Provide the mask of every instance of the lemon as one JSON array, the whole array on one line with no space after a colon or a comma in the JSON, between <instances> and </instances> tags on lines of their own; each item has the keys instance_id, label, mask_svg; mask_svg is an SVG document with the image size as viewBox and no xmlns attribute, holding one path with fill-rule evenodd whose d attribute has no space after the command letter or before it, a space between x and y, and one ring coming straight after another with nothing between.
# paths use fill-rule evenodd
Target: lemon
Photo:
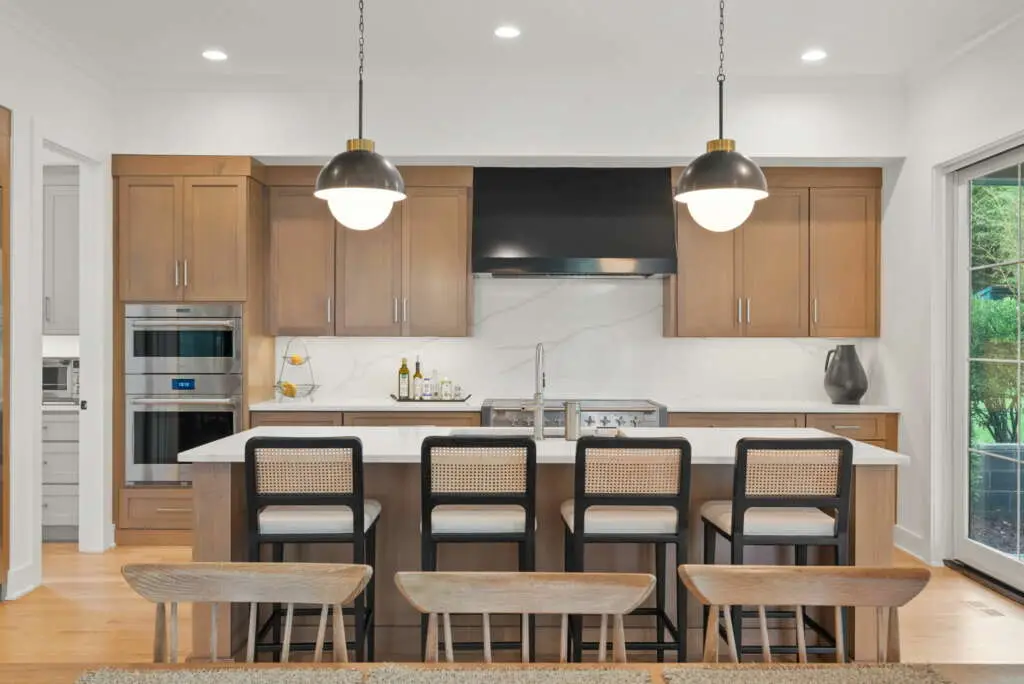
<instances>
[{"instance_id":1,"label":"lemon","mask_svg":"<svg viewBox=\"0 0 1024 684\"><path fill-rule=\"evenodd\" d=\"M285 381L281 383L281 387L280 388L283 395L287 397L295 397L297 392L297 387L293 383Z\"/></svg>"},{"instance_id":2,"label":"lemon","mask_svg":"<svg viewBox=\"0 0 1024 684\"><path fill-rule=\"evenodd\" d=\"M298 354L293 354L287 358L291 365L296 366L302 365L305 361L304 357Z\"/></svg>"}]
</instances>

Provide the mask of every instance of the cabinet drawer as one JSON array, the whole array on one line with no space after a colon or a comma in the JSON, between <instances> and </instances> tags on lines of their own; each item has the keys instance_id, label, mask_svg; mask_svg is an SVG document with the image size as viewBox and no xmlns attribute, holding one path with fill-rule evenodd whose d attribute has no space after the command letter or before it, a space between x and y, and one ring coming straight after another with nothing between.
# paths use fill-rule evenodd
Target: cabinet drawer
<instances>
[{"instance_id":1,"label":"cabinet drawer","mask_svg":"<svg viewBox=\"0 0 1024 684\"><path fill-rule=\"evenodd\" d=\"M808 414L806 426L811 428L815 428L856 440L886 440L885 419L885 414Z\"/></svg>"},{"instance_id":2,"label":"cabinet drawer","mask_svg":"<svg viewBox=\"0 0 1024 684\"><path fill-rule=\"evenodd\" d=\"M192 493L191 489L145 488L123 488L121 492L119 512L119 527L123 529L163 529L186 530L192 528L193 518Z\"/></svg>"},{"instance_id":3,"label":"cabinet drawer","mask_svg":"<svg viewBox=\"0 0 1024 684\"><path fill-rule=\"evenodd\" d=\"M341 426L343 421L341 412L315 411L252 411L250 415L250 427L271 426Z\"/></svg>"},{"instance_id":4,"label":"cabinet drawer","mask_svg":"<svg viewBox=\"0 0 1024 684\"><path fill-rule=\"evenodd\" d=\"M42 480L44 484L78 484L78 444L73 442L44 443L43 449Z\"/></svg>"},{"instance_id":5,"label":"cabinet drawer","mask_svg":"<svg viewBox=\"0 0 1024 684\"><path fill-rule=\"evenodd\" d=\"M77 442L79 438L79 416L75 414L53 413L44 413L42 423L42 442Z\"/></svg>"},{"instance_id":6,"label":"cabinet drawer","mask_svg":"<svg viewBox=\"0 0 1024 684\"><path fill-rule=\"evenodd\" d=\"M344 414L344 426L430 426L453 427L480 427L480 414L476 412L431 412L410 411L406 412L361 412Z\"/></svg>"},{"instance_id":7,"label":"cabinet drawer","mask_svg":"<svg viewBox=\"0 0 1024 684\"><path fill-rule=\"evenodd\" d=\"M43 485L42 522L43 526L78 526L78 485Z\"/></svg>"},{"instance_id":8,"label":"cabinet drawer","mask_svg":"<svg viewBox=\"0 0 1024 684\"><path fill-rule=\"evenodd\" d=\"M668 418L668 427L804 427L804 414L764 413L669 413Z\"/></svg>"}]
</instances>

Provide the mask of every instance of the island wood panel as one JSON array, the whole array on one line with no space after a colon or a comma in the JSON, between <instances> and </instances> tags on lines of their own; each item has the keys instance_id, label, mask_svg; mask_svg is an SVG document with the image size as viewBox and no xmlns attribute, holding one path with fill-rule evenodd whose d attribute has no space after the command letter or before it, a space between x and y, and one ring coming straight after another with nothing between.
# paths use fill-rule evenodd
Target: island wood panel
<instances>
[{"instance_id":1,"label":"island wood panel","mask_svg":"<svg viewBox=\"0 0 1024 684\"><path fill-rule=\"evenodd\" d=\"M773 189L770 196L756 203L750 217L736 232L738 236L735 271L737 280L736 291L744 298L743 335L749 337L805 337L808 333L808 247L809 225L808 213L809 193L804 189ZM700 287L701 292L707 292L707 283ZM693 262L687 257L687 268Z\"/></svg>"},{"instance_id":2,"label":"island wood panel","mask_svg":"<svg viewBox=\"0 0 1024 684\"><path fill-rule=\"evenodd\" d=\"M805 427L805 414L767 413L668 413L668 427Z\"/></svg>"},{"instance_id":3,"label":"island wood panel","mask_svg":"<svg viewBox=\"0 0 1024 684\"><path fill-rule=\"evenodd\" d=\"M270 265L268 289L269 328L273 334L287 336L328 336L334 334L335 244L335 223L324 201L313 196L307 188L280 187L272 189L270 197Z\"/></svg>"},{"instance_id":4,"label":"island wood panel","mask_svg":"<svg viewBox=\"0 0 1024 684\"><path fill-rule=\"evenodd\" d=\"M343 414L339 412L321 411L250 411L250 427L273 426L343 426Z\"/></svg>"},{"instance_id":5,"label":"island wood panel","mask_svg":"<svg viewBox=\"0 0 1024 684\"><path fill-rule=\"evenodd\" d=\"M479 412L451 412L399 411L397 412L344 412L344 426L404 426L479 427L481 418Z\"/></svg>"},{"instance_id":6,"label":"island wood panel","mask_svg":"<svg viewBox=\"0 0 1024 684\"><path fill-rule=\"evenodd\" d=\"M377 655L380 660L416 660L419 656L419 616L400 595L391 580L396 571L420 569L419 526L421 473L418 464L369 464L364 470L366 496L382 502L377 534ZM243 464L198 463L193 466L195 506L194 561L241 561L247 558ZM853 560L857 565L892 564L892 509L895 485L895 466L856 466L855 470L854 525L852 532ZM537 570L558 571L563 570L563 525L560 504L573 496L573 465L540 465L537 507ZM703 545L699 511L704 501L730 498L734 473L731 465L696 465L692 474L688 560L700 561ZM459 544L440 545L439 570L515 570L518 556L514 544ZM596 571L653 571L653 553L649 545L587 545L586 569ZM342 544L287 545L286 560L313 562L350 562L352 549ZM857 611L853 633L857 657L865 659L874 654L874 616ZM229 622L227 608L222 608L220 644L229 643L229 631L233 631L235 648L243 645L248 616L244 607ZM688 601L687 640L689 652L694 658L700 654L702 613L697 601ZM208 624L206 608L197 606L193 626L193 654L200 660L208 653ZM791 563L791 549L751 548L747 556L747 563ZM544 618L537 621L541 632L537 642L557 653L558 622ZM479 638L479 622L457 622L456 638ZM495 617L495 638L513 638L515 628ZM650 637L650 628L630 628L629 638ZM727 562L727 543L718 540L717 561ZM680 561L671 549L666 556L670 571ZM674 606L675 587L670 583L666 605ZM756 628L748 638L756 639Z\"/></svg>"}]
</instances>

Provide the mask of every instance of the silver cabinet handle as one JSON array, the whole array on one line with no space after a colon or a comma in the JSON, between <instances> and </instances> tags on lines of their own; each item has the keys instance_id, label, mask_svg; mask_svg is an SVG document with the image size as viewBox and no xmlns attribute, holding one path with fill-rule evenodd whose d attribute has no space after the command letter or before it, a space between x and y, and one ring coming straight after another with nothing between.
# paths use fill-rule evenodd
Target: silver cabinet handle
<instances>
[{"instance_id":1,"label":"silver cabinet handle","mask_svg":"<svg viewBox=\"0 0 1024 684\"><path fill-rule=\"evenodd\" d=\"M746 304L747 309L746 314L746 321L748 325L751 323L751 299L747 297Z\"/></svg>"},{"instance_id":2,"label":"silver cabinet handle","mask_svg":"<svg viewBox=\"0 0 1024 684\"><path fill-rule=\"evenodd\" d=\"M179 275L180 267L180 261L175 259L174 272L174 283L176 289L180 286L180 273Z\"/></svg>"},{"instance_id":3,"label":"silver cabinet handle","mask_svg":"<svg viewBox=\"0 0 1024 684\"><path fill-rule=\"evenodd\" d=\"M398 304L398 299L396 296L394 299L394 306L393 323L399 323Z\"/></svg>"},{"instance_id":4,"label":"silver cabinet handle","mask_svg":"<svg viewBox=\"0 0 1024 684\"><path fill-rule=\"evenodd\" d=\"M51 297L45 295L44 300L44 314L46 322L51 322Z\"/></svg>"},{"instance_id":5,"label":"silver cabinet handle","mask_svg":"<svg viewBox=\"0 0 1024 684\"><path fill-rule=\"evenodd\" d=\"M742 325L742 320L743 302L742 298L737 298L737 322Z\"/></svg>"},{"instance_id":6,"label":"silver cabinet handle","mask_svg":"<svg viewBox=\"0 0 1024 684\"><path fill-rule=\"evenodd\" d=\"M192 508L170 508L158 507L156 510L157 513L192 513Z\"/></svg>"},{"instance_id":7,"label":"silver cabinet handle","mask_svg":"<svg viewBox=\"0 0 1024 684\"><path fill-rule=\"evenodd\" d=\"M818 299L814 297L813 302L813 323L816 324L818 323Z\"/></svg>"},{"instance_id":8,"label":"silver cabinet handle","mask_svg":"<svg viewBox=\"0 0 1024 684\"><path fill-rule=\"evenodd\" d=\"M834 425L831 427L835 430L860 430L862 426L858 425Z\"/></svg>"},{"instance_id":9,"label":"silver cabinet handle","mask_svg":"<svg viewBox=\"0 0 1024 684\"><path fill-rule=\"evenodd\" d=\"M408 299L403 297L403 322L408 322Z\"/></svg>"},{"instance_id":10,"label":"silver cabinet handle","mask_svg":"<svg viewBox=\"0 0 1024 684\"><path fill-rule=\"evenodd\" d=\"M184 267L183 271L184 275L184 285L186 288L189 287L189 275L188 266L189 262L187 258L184 261Z\"/></svg>"},{"instance_id":11,"label":"silver cabinet handle","mask_svg":"<svg viewBox=\"0 0 1024 684\"><path fill-rule=\"evenodd\" d=\"M332 300L333 298L329 296L327 299L327 322L330 323L332 322Z\"/></svg>"},{"instance_id":12,"label":"silver cabinet handle","mask_svg":"<svg viewBox=\"0 0 1024 684\"><path fill-rule=\"evenodd\" d=\"M165 399L133 398L130 403L137 405L149 405L153 406L168 405L194 405L217 406L232 406L236 404L238 400L227 398L223 399L209 398L205 399L201 398L167 398Z\"/></svg>"},{"instance_id":13,"label":"silver cabinet handle","mask_svg":"<svg viewBox=\"0 0 1024 684\"><path fill-rule=\"evenodd\" d=\"M139 329L162 328L186 328L209 329L235 329L237 319L149 319L147 320L134 320L129 324L134 328Z\"/></svg>"}]
</instances>

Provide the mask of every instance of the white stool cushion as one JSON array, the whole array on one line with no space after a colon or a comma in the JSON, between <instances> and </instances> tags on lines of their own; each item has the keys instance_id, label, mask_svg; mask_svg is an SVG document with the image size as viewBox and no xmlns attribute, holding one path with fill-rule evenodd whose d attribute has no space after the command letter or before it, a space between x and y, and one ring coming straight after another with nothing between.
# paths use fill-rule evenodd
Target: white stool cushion
<instances>
[{"instance_id":1,"label":"white stool cushion","mask_svg":"<svg viewBox=\"0 0 1024 684\"><path fill-rule=\"evenodd\" d=\"M522 534L525 530L526 511L521 505L462 505L452 504L436 506L432 511L431 520L432 533L441 534Z\"/></svg>"},{"instance_id":2,"label":"white stool cushion","mask_svg":"<svg viewBox=\"0 0 1024 684\"><path fill-rule=\"evenodd\" d=\"M835 523L832 517L816 508L805 507L795 508L754 507L746 511L744 521L744 535L755 536L833 536L835 532ZM700 511L703 518L728 534L732 533L732 501L708 501L703 504Z\"/></svg>"},{"instance_id":3,"label":"white stool cushion","mask_svg":"<svg viewBox=\"0 0 1024 684\"><path fill-rule=\"evenodd\" d=\"M608 506L596 505L587 508L584 521L586 535L675 534L678 515L676 509L670 506ZM561 506L561 514L570 532L574 532L574 500L566 500Z\"/></svg>"},{"instance_id":4,"label":"white stool cushion","mask_svg":"<svg viewBox=\"0 0 1024 684\"><path fill-rule=\"evenodd\" d=\"M259 533L268 535L289 534L351 534L353 530L353 512L348 506L308 505L277 505L264 507L258 514L258 525ZM364 503L364 531L368 531L381 513L381 503L372 499L366 499Z\"/></svg>"}]
</instances>

